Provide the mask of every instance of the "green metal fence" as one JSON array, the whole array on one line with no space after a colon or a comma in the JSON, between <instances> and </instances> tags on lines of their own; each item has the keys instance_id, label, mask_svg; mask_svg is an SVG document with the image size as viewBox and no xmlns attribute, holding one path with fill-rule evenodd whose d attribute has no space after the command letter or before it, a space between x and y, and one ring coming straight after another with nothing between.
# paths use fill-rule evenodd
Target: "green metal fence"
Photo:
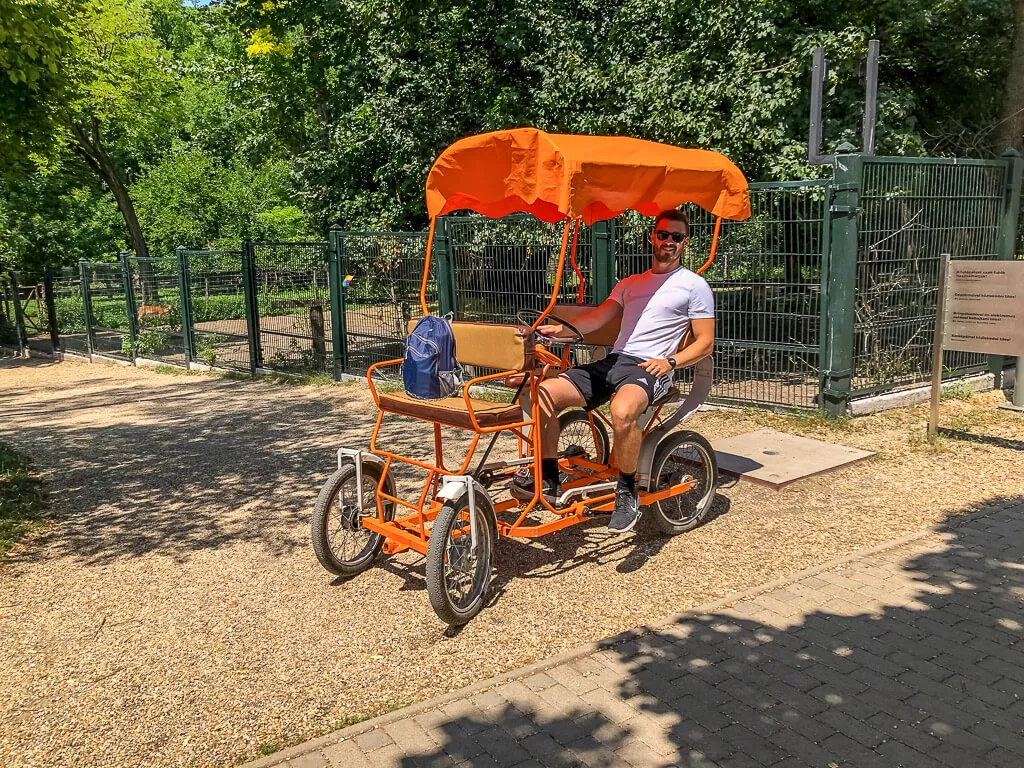
<instances>
[{"instance_id":1,"label":"green metal fence","mask_svg":"<svg viewBox=\"0 0 1024 768\"><path fill-rule=\"evenodd\" d=\"M519 309L540 310L548 304L554 284L565 224L549 224L526 216L512 216L498 221L479 216L447 218L442 234L448 253L450 273L444 277L451 281L453 298L451 308L458 319L492 322L514 322ZM579 231L569 236L577 239L576 265L565 260L558 301L575 303L582 287L583 303L594 303L595 293L592 271L593 229L581 225Z\"/></svg>"},{"instance_id":2,"label":"green metal fence","mask_svg":"<svg viewBox=\"0 0 1024 768\"><path fill-rule=\"evenodd\" d=\"M205 365L247 371L251 369L248 323L246 317L246 297L240 250L194 250L178 249L179 268L184 274L190 309L192 353L194 361Z\"/></svg>"},{"instance_id":3,"label":"green metal fence","mask_svg":"<svg viewBox=\"0 0 1024 768\"><path fill-rule=\"evenodd\" d=\"M374 363L402 357L409 321L423 315L419 299L426 244L426 233L417 232L376 233L335 231L330 241L332 273L332 297L337 296L337 306L331 315L340 319L333 342L337 345L336 363L339 370L349 373L361 373ZM430 278L427 289L428 308L433 312L439 312L436 281ZM436 261L431 271L437 268Z\"/></svg>"},{"instance_id":4,"label":"green metal fence","mask_svg":"<svg viewBox=\"0 0 1024 768\"><path fill-rule=\"evenodd\" d=\"M57 269L47 268L46 281L51 287L50 294L52 298L54 321L53 325L56 330L56 350L85 354L89 354L89 345L86 329L84 300L82 290L81 270L71 267Z\"/></svg>"},{"instance_id":5,"label":"green metal fence","mask_svg":"<svg viewBox=\"0 0 1024 768\"><path fill-rule=\"evenodd\" d=\"M128 278L129 289L127 294L130 337L134 346L135 356L181 365L187 360L183 301L179 263L176 258L140 258L122 254L122 271Z\"/></svg>"},{"instance_id":6,"label":"green metal fence","mask_svg":"<svg viewBox=\"0 0 1024 768\"><path fill-rule=\"evenodd\" d=\"M93 263L80 261L85 327L90 353L129 360L133 359L132 345L131 308L128 295L129 282L122 262L108 263Z\"/></svg>"},{"instance_id":7,"label":"green metal fence","mask_svg":"<svg viewBox=\"0 0 1024 768\"><path fill-rule=\"evenodd\" d=\"M280 243L259 243L247 242L243 248L243 270L247 277L250 298L247 319L253 328L249 340L255 341L254 366L282 372L328 373L333 370L333 353L328 266L328 242Z\"/></svg>"},{"instance_id":8,"label":"green metal fence","mask_svg":"<svg viewBox=\"0 0 1024 768\"><path fill-rule=\"evenodd\" d=\"M723 224L717 258L705 274L716 296L716 376L711 397L719 402L825 409L843 414L852 398L921 382L929 372L939 258L1009 259L1024 256L1024 244L1018 237L1022 160L1013 154L994 161L868 157L838 155L831 180L751 184L751 218ZM372 363L401 356L408 323L421 314L419 294L427 234L420 232L346 232L334 229L325 243L243 243L240 251L178 250L174 258L140 259L125 255L119 263L81 263L78 270L47 270L42 283L47 316L45 325L61 349L131 358L133 352L174 363L192 362L251 371L269 369L292 373L362 374ZM426 298L429 311L471 320L514 323L517 310L544 308L551 294L563 228L520 215L496 221L477 216L447 216L437 224ZM559 300L600 303L617 280L651 267L650 219L629 213L577 231L576 263L565 264ZM691 206L691 238L685 264L695 270L707 259L713 228L711 216ZM948 376L1003 367L1003 359L967 353L947 354ZM15 311L0 306L0 322Z\"/></svg>"},{"instance_id":9,"label":"green metal fence","mask_svg":"<svg viewBox=\"0 0 1024 768\"><path fill-rule=\"evenodd\" d=\"M939 266L942 254L965 259L999 259L1000 227L1005 206L1006 163L923 158L892 158L864 157L861 186L855 286L852 396L868 394L926 380L929 376L938 291ZM951 351L944 356L949 376L985 370L989 362L986 355Z\"/></svg>"}]
</instances>

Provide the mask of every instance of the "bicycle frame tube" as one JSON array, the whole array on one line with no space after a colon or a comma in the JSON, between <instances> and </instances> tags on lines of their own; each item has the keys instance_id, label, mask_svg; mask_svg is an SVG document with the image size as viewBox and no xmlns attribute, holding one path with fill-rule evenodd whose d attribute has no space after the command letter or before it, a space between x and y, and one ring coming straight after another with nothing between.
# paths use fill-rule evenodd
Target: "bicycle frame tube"
<instances>
[{"instance_id":1,"label":"bicycle frame tube","mask_svg":"<svg viewBox=\"0 0 1024 768\"><path fill-rule=\"evenodd\" d=\"M569 246L569 233L574 221L575 220L567 220L564 227L560 252L551 299L548 304L531 327L534 332L541 325L556 303L559 295L566 254Z\"/></svg>"},{"instance_id":2,"label":"bicycle frame tube","mask_svg":"<svg viewBox=\"0 0 1024 768\"><path fill-rule=\"evenodd\" d=\"M711 244L709 256L706 262L701 267L696 270L696 274L701 274L711 265L715 258L716 254L722 220L722 216L716 216L712 242Z\"/></svg>"},{"instance_id":3,"label":"bicycle frame tube","mask_svg":"<svg viewBox=\"0 0 1024 768\"><path fill-rule=\"evenodd\" d=\"M430 221L425 256L423 272L420 290L420 302L422 310L424 316L429 315L426 299L426 291L428 282L432 251L436 225L436 218L431 218Z\"/></svg>"}]
</instances>

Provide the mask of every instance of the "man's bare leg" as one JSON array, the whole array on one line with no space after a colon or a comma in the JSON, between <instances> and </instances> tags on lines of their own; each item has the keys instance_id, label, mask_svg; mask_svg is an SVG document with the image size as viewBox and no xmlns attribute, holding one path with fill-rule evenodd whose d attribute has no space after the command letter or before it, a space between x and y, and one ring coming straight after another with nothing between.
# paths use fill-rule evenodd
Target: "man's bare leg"
<instances>
[{"instance_id":1,"label":"man's bare leg","mask_svg":"<svg viewBox=\"0 0 1024 768\"><path fill-rule=\"evenodd\" d=\"M563 410L572 407L585 407L585 402L580 392L571 382L564 378L557 377L541 382L538 393L538 401L540 413L541 454L542 458L557 458L557 446L559 433L558 416Z\"/></svg>"},{"instance_id":2,"label":"man's bare leg","mask_svg":"<svg viewBox=\"0 0 1024 768\"><path fill-rule=\"evenodd\" d=\"M585 405L584 398L571 382L562 378L553 378L545 381L539 386L537 400L539 415L538 429L541 445L540 451L541 463L541 479L545 497L557 496L559 491L559 476L557 460L559 430L558 415L563 409L575 406L580 407ZM514 479L510 489L514 497L524 500L533 497L535 479L520 476Z\"/></svg>"},{"instance_id":3,"label":"man's bare leg","mask_svg":"<svg viewBox=\"0 0 1024 768\"><path fill-rule=\"evenodd\" d=\"M637 419L648 406L649 399L645 390L635 384L626 384L620 388L613 398L610 406L614 436L614 453L620 473L620 478L616 488L615 508L609 523L609 530L622 533L632 530L640 516L639 502L635 476L642 433L637 424Z\"/></svg>"},{"instance_id":4,"label":"man's bare leg","mask_svg":"<svg viewBox=\"0 0 1024 768\"><path fill-rule=\"evenodd\" d=\"M621 473L628 474L636 473L637 464L642 434L637 424L638 417L647 409L649 402L648 395L644 389L634 384L626 384L614 395L610 406L614 439L614 448L616 463Z\"/></svg>"}]
</instances>

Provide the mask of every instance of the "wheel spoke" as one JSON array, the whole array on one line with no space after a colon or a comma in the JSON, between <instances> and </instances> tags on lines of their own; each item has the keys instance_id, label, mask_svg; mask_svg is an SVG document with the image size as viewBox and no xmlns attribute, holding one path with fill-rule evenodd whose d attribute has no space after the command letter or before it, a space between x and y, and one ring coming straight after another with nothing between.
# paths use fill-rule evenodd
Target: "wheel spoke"
<instances>
[{"instance_id":1,"label":"wheel spoke","mask_svg":"<svg viewBox=\"0 0 1024 768\"><path fill-rule=\"evenodd\" d=\"M444 575L447 591L454 605L460 608L473 599L478 578L477 569L477 555L472 552L472 542L468 512L462 516L468 519L458 521L464 525L453 526L449 532L446 547Z\"/></svg>"},{"instance_id":2,"label":"wheel spoke","mask_svg":"<svg viewBox=\"0 0 1024 768\"><path fill-rule=\"evenodd\" d=\"M329 519L328 539L332 553L341 561L347 561L357 558L369 545L374 534L361 526L361 519L366 515L358 513L357 504L357 493L354 474L349 481L341 486L331 506L332 513ZM369 477L363 477L362 500L364 509L376 509L376 479Z\"/></svg>"},{"instance_id":3,"label":"wheel spoke","mask_svg":"<svg viewBox=\"0 0 1024 768\"><path fill-rule=\"evenodd\" d=\"M694 485L690 490L664 500L660 503L662 512L674 523L684 524L693 520L703 512L709 498L708 494L710 477L708 459L698 447L690 443L682 443L675 448L662 464L657 481L658 488L665 488L685 482L690 482Z\"/></svg>"}]
</instances>

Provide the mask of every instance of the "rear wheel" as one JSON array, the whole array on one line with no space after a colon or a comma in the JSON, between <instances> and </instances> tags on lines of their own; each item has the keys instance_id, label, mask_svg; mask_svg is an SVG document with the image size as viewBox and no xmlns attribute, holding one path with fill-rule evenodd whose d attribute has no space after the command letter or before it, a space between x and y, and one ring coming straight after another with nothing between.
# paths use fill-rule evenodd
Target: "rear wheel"
<instances>
[{"instance_id":1,"label":"rear wheel","mask_svg":"<svg viewBox=\"0 0 1024 768\"><path fill-rule=\"evenodd\" d=\"M460 626L471 620L482 608L490 585L493 552L497 535L494 511L488 495L480 489L475 495L475 509L478 539L476 548L472 547L468 492L454 502L448 502L443 506L434 522L430 535L426 563L426 578L428 595L433 609L442 621L453 626Z\"/></svg>"},{"instance_id":2,"label":"rear wheel","mask_svg":"<svg viewBox=\"0 0 1024 768\"><path fill-rule=\"evenodd\" d=\"M384 544L384 536L370 531L362 526L362 519L368 516L377 517L376 491L382 472L378 464L364 461L361 469L362 481L361 504L356 482L355 464L349 464L336 471L328 480L319 493L312 515L311 533L314 552L321 565L330 572L340 576L351 577L369 569ZM395 507L389 502L385 504L385 519L392 520ZM385 483L385 489L394 496L389 477Z\"/></svg>"},{"instance_id":3,"label":"rear wheel","mask_svg":"<svg viewBox=\"0 0 1024 768\"><path fill-rule=\"evenodd\" d=\"M658 491L689 480L694 484L691 490L655 502L649 507L656 525L665 534L674 535L694 529L705 521L711 508L717 486L718 470L714 450L705 438L691 430L671 433L663 439L656 450L651 473L651 491Z\"/></svg>"},{"instance_id":4,"label":"rear wheel","mask_svg":"<svg viewBox=\"0 0 1024 768\"><path fill-rule=\"evenodd\" d=\"M559 415L558 457L562 458L581 456L599 464L606 464L610 453L610 442L607 431L602 422L598 418L593 419L593 430L591 426L591 419L584 410L571 410Z\"/></svg>"}]
</instances>

